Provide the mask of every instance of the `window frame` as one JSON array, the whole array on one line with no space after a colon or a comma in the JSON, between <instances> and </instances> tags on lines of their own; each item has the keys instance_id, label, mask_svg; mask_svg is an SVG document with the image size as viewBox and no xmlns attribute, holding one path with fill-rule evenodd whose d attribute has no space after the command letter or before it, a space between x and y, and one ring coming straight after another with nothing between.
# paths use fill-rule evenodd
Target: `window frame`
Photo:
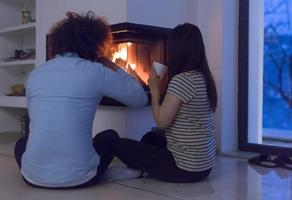
<instances>
[{"instance_id":1,"label":"window frame","mask_svg":"<svg viewBox=\"0 0 292 200\"><path fill-rule=\"evenodd\" d=\"M239 37L238 44L238 149L244 151L248 151L261 153L266 154L291 154L292 148L286 147L277 146L261 144L249 143L248 140L248 96L249 92L248 88L249 84L249 76L248 78L249 70L249 4L250 0L239 0L239 29L238 27L239 32L238 39Z\"/></svg>"}]
</instances>

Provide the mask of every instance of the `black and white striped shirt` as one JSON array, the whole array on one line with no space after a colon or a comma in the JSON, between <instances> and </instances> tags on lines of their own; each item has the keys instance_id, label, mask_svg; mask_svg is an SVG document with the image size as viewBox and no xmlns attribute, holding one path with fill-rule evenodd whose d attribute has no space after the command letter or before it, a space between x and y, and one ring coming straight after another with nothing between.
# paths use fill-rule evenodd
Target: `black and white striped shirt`
<instances>
[{"instance_id":1,"label":"black and white striped shirt","mask_svg":"<svg viewBox=\"0 0 292 200\"><path fill-rule=\"evenodd\" d=\"M193 71L189 71L177 75L173 77L168 86L167 93L171 93L180 99L182 103L174 119L170 125L166 130L167 147L172 153L176 162L178 167L184 170L195 172L207 170L213 167L215 158L215 113L210 110L210 103L208 98L205 80L203 75L201 72Z\"/></svg>"}]
</instances>

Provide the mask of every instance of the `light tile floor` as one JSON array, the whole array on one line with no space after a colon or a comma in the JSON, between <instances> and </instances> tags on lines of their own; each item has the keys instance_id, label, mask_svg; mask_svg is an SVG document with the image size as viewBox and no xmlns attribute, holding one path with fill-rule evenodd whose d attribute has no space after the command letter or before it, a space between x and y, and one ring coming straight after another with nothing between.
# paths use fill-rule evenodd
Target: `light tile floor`
<instances>
[{"instance_id":1,"label":"light tile floor","mask_svg":"<svg viewBox=\"0 0 292 200\"><path fill-rule=\"evenodd\" d=\"M209 200L292 200L292 171L281 169L271 170L259 167L253 167L248 165L246 160L227 157L217 157L216 165L209 178L202 182L190 184L177 184L161 182L156 180L147 178L141 179L136 179L113 182L104 182L97 186L91 188L76 190L52 190L32 188L23 183L13 157L2 154L0 154L0 200L73 200L77 199L88 200L181 200L186 199Z\"/></svg>"}]
</instances>

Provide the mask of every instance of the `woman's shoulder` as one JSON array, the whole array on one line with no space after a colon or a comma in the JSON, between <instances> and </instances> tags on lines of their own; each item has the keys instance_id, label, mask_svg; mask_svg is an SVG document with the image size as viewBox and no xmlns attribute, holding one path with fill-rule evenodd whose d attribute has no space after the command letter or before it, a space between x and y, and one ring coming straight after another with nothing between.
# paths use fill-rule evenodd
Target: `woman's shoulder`
<instances>
[{"instance_id":1,"label":"woman's shoulder","mask_svg":"<svg viewBox=\"0 0 292 200\"><path fill-rule=\"evenodd\" d=\"M168 92L177 96L183 103L187 103L196 93L196 88L194 83L191 79L188 73L184 72L176 75L172 78L168 86L167 92Z\"/></svg>"},{"instance_id":2,"label":"woman's shoulder","mask_svg":"<svg viewBox=\"0 0 292 200\"><path fill-rule=\"evenodd\" d=\"M192 82L195 83L200 82L204 82L205 80L205 78L202 72L193 70L191 71L189 71L184 73L186 78Z\"/></svg>"},{"instance_id":3,"label":"woman's shoulder","mask_svg":"<svg viewBox=\"0 0 292 200\"><path fill-rule=\"evenodd\" d=\"M172 78L174 80L172 81L177 81L192 82L204 79L204 77L202 73L203 72L192 70L191 71L183 72L176 75Z\"/></svg>"},{"instance_id":4,"label":"woman's shoulder","mask_svg":"<svg viewBox=\"0 0 292 200\"><path fill-rule=\"evenodd\" d=\"M183 74L187 77L204 77L202 72L201 71L191 70L192 71L188 71L181 74Z\"/></svg>"}]
</instances>

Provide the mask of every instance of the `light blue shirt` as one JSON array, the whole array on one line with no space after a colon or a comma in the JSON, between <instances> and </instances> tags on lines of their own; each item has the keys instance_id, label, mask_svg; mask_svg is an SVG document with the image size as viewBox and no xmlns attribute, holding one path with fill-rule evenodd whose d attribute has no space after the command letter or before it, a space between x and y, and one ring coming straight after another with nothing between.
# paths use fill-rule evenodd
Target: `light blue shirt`
<instances>
[{"instance_id":1,"label":"light blue shirt","mask_svg":"<svg viewBox=\"0 0 292 200\"><path fill-rule=\"evenodd\" d=\"M26 150L22 158L22 166L21 170L24 177L33 184L49 187L62 187L78 185L86 182L96 175L96 171L99 164L100 159L92 144L92 129L93 121L97 106L103 96L111 97L129 106L142 106L146 104L148 100L147 95L136 79L119 69L115 72L99 63L92 62L81 58L75 54L67 53L63 56L58 56L37 68L30 73L26 86L28 108L30 119L30 132Z\"/></svg>"}]
</instances>

